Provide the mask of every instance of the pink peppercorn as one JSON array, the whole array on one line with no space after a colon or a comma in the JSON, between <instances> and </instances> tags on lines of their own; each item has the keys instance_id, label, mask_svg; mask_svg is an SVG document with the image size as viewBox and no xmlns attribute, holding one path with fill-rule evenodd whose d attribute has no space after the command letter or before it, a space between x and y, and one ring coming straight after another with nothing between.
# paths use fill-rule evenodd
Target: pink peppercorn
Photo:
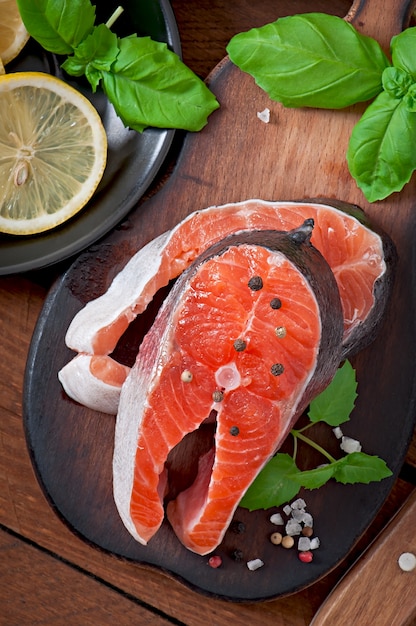
<instances>
[{"instance_id":1,"label":"pink peppercorn","mask_svg":"<svg viewBox=\"0 0 416 626\"><path fill-rule=\"evenodd\" d=\"M208 562L209 566L213 568L217 568L221 566L222 562L222 560L220 556L219 555L215 555L211 557L210 557Z\"/></svg>"},{"instance_id":2,"label":"pink peppercorn","mask_svg":"<svg viewBox=\"0 0 416 626\"><path fill-rule=\"evenodd\" d=\"M305 563L310 563L313 559L313 555L311 551L300 551L298 555L300 560Z\"/></svg>"}]
</instances>

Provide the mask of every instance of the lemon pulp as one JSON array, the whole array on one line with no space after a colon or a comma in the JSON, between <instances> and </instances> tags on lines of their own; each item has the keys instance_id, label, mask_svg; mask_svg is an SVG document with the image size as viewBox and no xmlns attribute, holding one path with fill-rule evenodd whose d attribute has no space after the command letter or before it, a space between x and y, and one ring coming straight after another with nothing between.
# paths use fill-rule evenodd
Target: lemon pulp
<instances>
[{"instance_id":1,"label":"lemon pulp","mask_svg":"<svg viewBox=\"0 0 416 626\"><path fill-rule=\"evenodd\" d=\"M29 39L29 35L22 21L17 5L16 0L0 0L0 56L4 65L8 63L16 57Z\"/></svg>"},{"instance_id":2,"label":"lemon pulp","mask_svg":"<svg viewBox=\"0 0 416 626\"><path fill-rule=\"evenodd\" d=\"M106 133L96 109L82 94L55 77L36 72L9 73L0 77L0 231L12 234L33 234L53 228L77 213L90 199L101 179L106 165L107 149Z\"/></svg>"}]
</instances>

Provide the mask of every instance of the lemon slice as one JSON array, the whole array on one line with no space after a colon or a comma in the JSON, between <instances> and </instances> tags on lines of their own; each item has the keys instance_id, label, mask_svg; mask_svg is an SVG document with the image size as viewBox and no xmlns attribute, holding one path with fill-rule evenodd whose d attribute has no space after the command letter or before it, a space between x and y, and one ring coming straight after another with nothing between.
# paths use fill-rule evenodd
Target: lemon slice
<instances>
[{"instance_id":1,"label":"lemon slice","mask_svg":"<svg viewBox=\"0 0 416 626\"><path fill-rule=\"evenodd\" d=\"M54 228L76 214L89 200L98 186L105 168L107 155L107 137L101 119L92 104L79 92L56 77L37 72L8 73L0 77L0 232L22 235L30 235Z\"/></svg>"},{"instance_id":2,"label":"lemon slice","mask_svg":"<svg viewBox=\"0 0 416 626\"><path fill-rule=\"evenodd\" d=\"M16 57L29 39L29 35L22 21L17 5L16 0L0 0L0 56L4 65L8 63Z\"/></svg>"}]
</instances>

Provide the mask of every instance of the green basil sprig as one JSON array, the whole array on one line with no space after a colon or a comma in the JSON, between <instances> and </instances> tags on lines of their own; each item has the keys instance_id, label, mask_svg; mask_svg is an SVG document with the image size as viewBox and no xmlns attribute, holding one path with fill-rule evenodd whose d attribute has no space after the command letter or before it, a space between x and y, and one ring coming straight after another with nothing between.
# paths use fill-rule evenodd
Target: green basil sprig
<instances>
[{"instance_id":1,"label":"green basil sprig","mask_svg":"<svg viewBox=\"0 0 416 626\"><path fill-rule=\"evenodd\" d=\"M252 75L260 86L274 99L289 107L343 108L356 102L371 99L381 90L381 76L389 61L375 40L361 35L347 22L337 17L325 14L313 13L282 18L271 24L236 35L228 44L227 51L232 61L244 71Z\"/></svg>"},{"instance_id":2,"label":"green basil sprig","mask_svg":"<svg viewBox=\"0 0 416 626\"><path fill-rule=\"evenodd\" d=\"M94 93L100 85L125 125L139 132L150 126L162 128L176 128L191 131L198 131L206 125L208 117L219 105L214 95L202 81L163 43L154 41L149 37L139 37L133 35L119 39L108 24L95 25L95 9L89 0L53 0L18 0L18 6L23 21L30 35L47 51L68 57L62 64L63 69L71 76L86 76Z\"/></svg>"},{"instance_id":3,"label":"green basil sprig","mask_svg":"<svg viewBox=\"0 0 416 626\"><path fill-rule=\"evenodd\" d=\"M281 18L271 24L239 34L232 38L227 47L230 58L237 66L254 77L257 84L267 92L270 97L288 107L311 107L337 109L374 99L354 128L350 140L347 153L347 162L351 174L369 202L381 200L403 188L416 168L416 28L410 28L393 38L391 44L391 63L384 53L378 42L357 32L352 25L339 17L318 13L311 13Z\"/></svg>"},{"instance_id":4,"label":"green basil sprig","mask_svg":"<svg viewBox=\"0 0 416 626\"><path fill-rule=\"evenodd\" d=\"M391 46L393 66L386 68L382 75L383 90L368 107L352 131L347 152L347 160L350 172L368 200L371 202L385 198L392 193L401 191L406 183L408 183L416 166L416 28L410 28L392 39Z\"/></svg>"},{"instance_id":5,"label":"green basil sprig","mask_svg":"<svg viewBox=\"0 0 416 626\"><path fill-rule=\"evenodd\" d=\"M248 489L239 505L250 510L266 509L284 504L296 496L302 487L309 490L320 488L331 479L343 484L368 483L381 480L392 475L385 462L377 456L356 451L346 454L337 460L322 447L305 434L315 423L323 422L333 427L339 426L350 419L350 415L355 405L357 385L355 372L348 360L344 362L327 388L311 402L308 413L309 423L301 429L294 429L290 432L294 440L294 452L292 457L286 453L277 453L266 465ZM325 464L310 470L300 470L296 463L299 440L315 449L327 460Z\"/></svg>"}]
</instances>

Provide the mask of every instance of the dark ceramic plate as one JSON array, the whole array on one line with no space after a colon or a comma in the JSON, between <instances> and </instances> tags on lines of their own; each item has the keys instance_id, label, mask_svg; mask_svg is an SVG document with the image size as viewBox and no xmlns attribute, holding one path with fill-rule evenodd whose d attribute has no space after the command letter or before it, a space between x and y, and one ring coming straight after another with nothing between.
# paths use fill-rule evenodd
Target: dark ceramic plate
<instances>
[{"instance_id":1,"label":"dark ceramic plate","mask_svg":"<svg viewBox=\"0 0 416 626\"><path fill-rule=\"evenodd\" d=\"M0 275L11 274L46 267L75 255L99 239L119 223L146 191L154 179L166 157L176 131L148 128L141 134L125 128L115 114L112 106L102 93L91 94L89 86L81 82L71 82L92 101L102 117L108 136L108 164L102 180L93 198L79 214L61 226L47 233L29 237L19 237L0 234ZM126 0L123 4L124 12L118 19L114 31L121 36L136 33L143 36L148 35L156 40L166 42L176 53L180 54L180 41L175 18L168 0ZM42 71L64 78L57 58L53 55L45 53L40 46L31 40L16 60L7 67L8 71ZM97 23L106 21L118 5L114 0L106 0L97 6Z\"/></svg>"}]
</instances>

